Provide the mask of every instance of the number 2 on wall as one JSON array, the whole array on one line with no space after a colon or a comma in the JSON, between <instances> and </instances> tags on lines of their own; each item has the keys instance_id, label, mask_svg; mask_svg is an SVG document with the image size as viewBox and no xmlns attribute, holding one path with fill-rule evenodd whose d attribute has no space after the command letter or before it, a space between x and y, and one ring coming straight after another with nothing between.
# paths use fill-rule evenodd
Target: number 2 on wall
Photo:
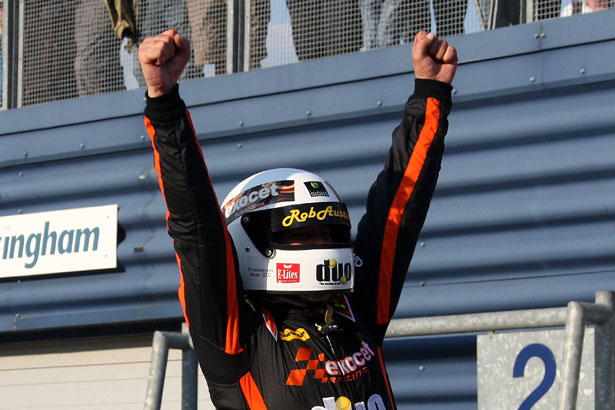
<instances>
[{"instance_id":1,"label":"number 2 on wall","mask_svg":"<svg viewBox=\"0 0 615 410\"><path fill-rule=\"evenodd\" d=\"M529 410L542 398L554 383L556 374L556 363L555 358L551 350L546 346L542 344L530 344L522 349L515 361L513 371L513 377L523 377L526 365L530 358L537 357L542 360L545 368L544 376L541 382L521 404L518 410Z\"/></svg>"}]
</instances>

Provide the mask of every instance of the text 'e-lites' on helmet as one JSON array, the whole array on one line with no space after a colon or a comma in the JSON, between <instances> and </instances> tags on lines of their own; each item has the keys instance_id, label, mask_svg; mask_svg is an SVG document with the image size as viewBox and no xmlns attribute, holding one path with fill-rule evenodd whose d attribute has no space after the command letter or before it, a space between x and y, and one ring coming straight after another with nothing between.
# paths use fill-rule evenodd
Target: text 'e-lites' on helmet
<instances>
[{"instance_id":1,"label":"text 'e-lites' on helmet","mask_svg":"<svg viewBox=\"0 0 615 410\"><path fill-rule=\"evenodd\" d=\"M237 251L239 268L244 288L250 291L263 291L269 293L296 294L341 293L353 290L354 269L349 216L346 206L340 199L337 193L327 181L315 174L300 169L280 168L257 173L235 186L223 201L222 212Z\"/></svg>"}]
</instances>

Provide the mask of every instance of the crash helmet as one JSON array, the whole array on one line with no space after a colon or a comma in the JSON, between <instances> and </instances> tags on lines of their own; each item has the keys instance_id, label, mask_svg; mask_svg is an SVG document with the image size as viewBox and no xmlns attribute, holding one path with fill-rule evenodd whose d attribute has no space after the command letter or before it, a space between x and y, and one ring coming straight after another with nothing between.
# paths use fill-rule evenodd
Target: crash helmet
<instances>
[{"instance_id":1,"label":"crash helmet","mask_svg":"<svg viewBox=\"0 0 615 410\"><path fill-rule=\"evenodd\" d=\"M342 293L352 290L354 281L354 269L349 216L347 209L332 186L324 179L313 173L298 169L280 168L261 172L251 176L234 187L224 200L221 209L237 252L239 270L245 290L277 294L309 294Z\"/></svg>"}]
</instances>

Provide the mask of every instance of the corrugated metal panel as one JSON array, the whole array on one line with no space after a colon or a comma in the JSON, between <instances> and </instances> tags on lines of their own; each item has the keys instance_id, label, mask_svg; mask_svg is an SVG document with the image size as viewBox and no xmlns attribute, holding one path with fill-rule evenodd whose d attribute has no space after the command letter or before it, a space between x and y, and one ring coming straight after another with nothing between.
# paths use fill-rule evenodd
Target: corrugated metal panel
<instances>
[{"instance_id":1,"label":"corrugated metal panel","mask_svg":"<svg viewBox=\"0 0 615 410\"><path fill-rule=\"evenodd\" d=\"M455 101L440 182L398 307L398 317L565 305L571 299L592 301L595 290L615 288L615 45L614 10L589 15L508 28L451 39L463 57L455 84ZM126 235L118 247L119 271L0 281L0 332L174 318L181 315L176 298L178 274L164 222L164 208L140 114L143 107L142 90L46 105L0 113L0 215L119 203L119 222ZM181 87L189 106L220 198L244 176L275 165L309 168L329 179L349 204L352 219L358 222L369 183L378 173L403 104L412 88L408 48L403 46L192 82ZM388 341L385 347L400 408L458 409L475 408L476 388L473 336Z\"/></svg>"},{"instance_id":2,"label":"corrugated metal panel","mask_svg":"<svg viewBox=\"0 0 615 410\"><path fill-rule=\"evenodd\" d=\"M76 340L48 340L31 343L4 344L0 353L0 389L3 410L27 409L31 410L54 409L109 410L143 410L143 401L146 394L152 349L152 334L147 335L98 338L87 338ZM182 386L182 350L170 349L166 368L165 387L161 400L161 409L181 408ZM204 378L200 377L198 383L198 407L204 410L215 409L210 399Z\"/></svg>"}]
</instances>

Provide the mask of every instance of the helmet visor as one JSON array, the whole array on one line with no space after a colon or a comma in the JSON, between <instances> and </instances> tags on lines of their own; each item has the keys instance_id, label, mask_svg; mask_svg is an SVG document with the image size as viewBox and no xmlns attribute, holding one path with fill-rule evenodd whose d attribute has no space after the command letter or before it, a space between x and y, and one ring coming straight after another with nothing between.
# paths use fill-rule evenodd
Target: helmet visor
<instances>
[{"instance_id":1,"label":"helmet visor","mask_svg":"<svg viewBox=\"0 0 615 410\"><path fill-rule=\"evenodd\" d=\"M320 202L281 207L268 210L252 212L242 218L242 225L257 248L262 252L273 247L281 249L288 248L298 249L302 247L307 248L322 248L349 247L351 243L350 236L350 218L345 204L340 202ZM288 238L291 234L294 239L289 243ZM314 234L320 238L316 242L313 238ZM305 239L300 239L303 234Z\"/></svg>"}]
</instances>

